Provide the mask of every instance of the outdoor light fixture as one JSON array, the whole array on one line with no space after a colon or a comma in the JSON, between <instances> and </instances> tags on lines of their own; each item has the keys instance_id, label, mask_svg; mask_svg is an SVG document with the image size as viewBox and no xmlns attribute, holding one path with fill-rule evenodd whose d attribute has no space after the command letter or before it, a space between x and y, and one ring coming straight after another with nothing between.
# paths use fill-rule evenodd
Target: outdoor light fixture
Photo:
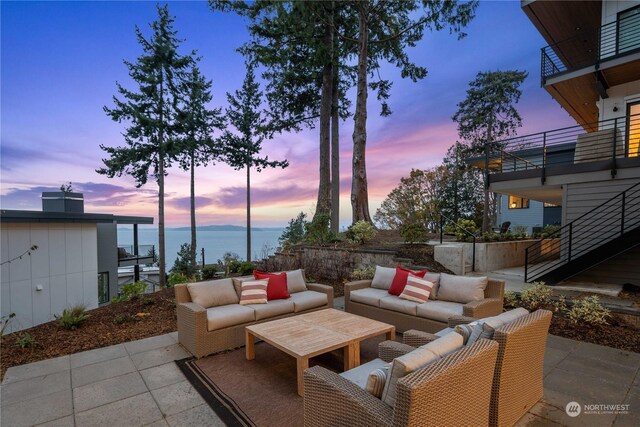
<instances>
[{"instance_id":1,"label":"outdoor light fixture","mask_svg":"<svg viewBox=\"0 0 640 427\"><path fill-rule=\"evenodd\" d=\"M517 206L517 205L514 201L511 205L511 208L516 208Z\"/></svg>"}]
</instances>

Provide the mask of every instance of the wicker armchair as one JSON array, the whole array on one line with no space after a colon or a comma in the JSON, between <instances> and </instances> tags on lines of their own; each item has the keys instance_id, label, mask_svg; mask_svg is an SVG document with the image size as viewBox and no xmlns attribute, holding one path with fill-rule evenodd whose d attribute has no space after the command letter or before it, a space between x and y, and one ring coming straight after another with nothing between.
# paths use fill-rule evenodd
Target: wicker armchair
<instances>
[{"instance_id":1,"label":"wicker armchair","mask_svg":"<svg viewBox=\"0 0 640 427\"><path fill-rule=\"evenodd\" d=\"M494 380L491 403L491 426L510 426L526 414L528 410L543 397L543 369L545 349L552 313L546 310L538 310L503 326L496 329L493 339L499 344L499 351ZM403 334L403 345L411 348L421 346L440 337L422 331L410 330ZM470 318L456 317L449 320L450 327L474 320Z\"/></svg>"},{"instance_id":2,"label":"wicker armchair","mask_svg":"<svg viewBox=\"0 0 640 427\"><path fill-rule=\"evenodd\" d=\"M395 406L391 407L350 381L320 366L315 366L305 371L304 426L311 427L341 426L348 427L395 426L479 426L488 424L492 381L497 356L498 344L489 340L479 341L399 380ZM413 349L407 345L402 353L402 343L393 343L387 348L393 348L403 354Z\"/></svg>"}]
</instances>

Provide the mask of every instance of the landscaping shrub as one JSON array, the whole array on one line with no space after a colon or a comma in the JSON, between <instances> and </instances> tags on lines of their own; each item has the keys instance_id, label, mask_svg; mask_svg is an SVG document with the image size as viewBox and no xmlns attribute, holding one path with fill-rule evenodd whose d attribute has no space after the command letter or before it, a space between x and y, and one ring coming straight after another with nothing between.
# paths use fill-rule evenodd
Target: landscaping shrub
<instances>
[{"instance_id":1,"label":"landscaping shrub","mask_svg":"<svg viewBox=\"0 0 640 427\"><path fill-rule=\"evenodd\" d=\"M168 275L167 282L169 287L173 287L178 284L185 283L189 283L197 281L195 277L173 272Z\"/></svg>"},{"instance_id":2,"label":"landscaping shrub","mask_svg":"<svg viewBox=\"0 0 640 427\"><path fill-rule=\"evenodd\" d=\"M354 280L368 280L373 279L375 272L375 266L369 266L367 267L362 268L358 269L355 269L351 274L351 279Z\"/></svg>"},{"instance_id":3,"label":"landscaping shrub","mask_svg":"<svg viewBox=\"0 0 640 427\"><path fill-rule=\"evenodd\" d=\"M400 233L406 243L412 243L423 242L427 240L427 229L421 224L417 224L406 224L401 227Z\"/></svg>"},{"instance_id":4,"label":"landscaping shrub","mask_svg":"<svg viewBox=\"0 0 640 427\"><path fill-rule=\"evenodd\" d=\"M572 323L577 324L581 324L585 323L591 325L604 325L608 324L607 318L611 316L610 311L601 304L597 296L592 296L576 301L568 312L568 316Z\"/></svg>"},{"instance_id":5,"label":"landscaping shrub","mask_svg":"<svg viewBox=\"0 0 640 427\"><path fill-rule=\"evenodd\" d=\"M305 241L310 244L314 245L325 246L340 240L329 228L330 220L330 216L326 214L321 214L316 216L313 220L305 225Z\"/></svg>"},{"instance_id":6,"label":"landscaping shrub","mask_svg":"<svg viewBox=\"0 0 640 427\"><path fill-rule=\"evenodd\" d=\"M504 300L503 298L505 308L512 309L512 308L516 308L518 305L518 299L515 293L511 291L505 290L504 295Z\"/></svg>"},{"instance_id":7,"label":"landscaping shrub","mask_svg":"<svg viewBox=\"0 0 640 427\"><path fill-rule=\"evenodd\" d=\"M17 337L16 340L16 345L21 348L23 349L32 347L35 342L35 340L31 334L27 332L25 332Z\"/></svg>"},{"instance_id":8,"label":"landscaping shrub","mask_svg":"<svg viewBox=\"0 0 640 427\"><path fill-rule=\"evenodd\" d=\"M290 220L288 226L284 230L278 241L280 245L283 249L289 249L290 247L303 241L305 236L305 228L308 223L306 220L306 213L300 212L296 218Z\"/></svg>"},{"instance_id":9,"label":"landscaping shrub","mask_svg":"<svg viewBox=\"0 0 640 427\"><path fill-rule=\"evenodd\" d=\"M55 316L60 326L66 329L74 330L81 326L81 325L91 316L85 313L86 309L86 306L82 304L79 304L63 310L62 314Z\"/></svg>"},{"instance_id":10,"label":"landscaping shrub","mask_svg":"<svg viewBox=\"0 0 640 427\"><path fill-rule=\"evenodd\" d=\"M181 274L188 277L192 277L196 275L197 271L195 264L195 260L191 251L191 246L188 242L181 245L180 249L177 254L177 257L171 270L172 273L176 273Z\"/></svg>"},{"instance_id":11,"label":"landscaping shrub","mask_svg":"<svg viewBox=\"0 0 640 427\"><path fill-rule=\"evenodd\" d=\"M217 274L220 270L220 266L217 264L208 264L203 267L201 272L202 280L211 280L217 278Z\"/></svg>"},{"instance_id":12,"label":"landscaping shrub","mask_svg":"<svg viewBox=\"0 0 640 427\"><path fill-rule=\"evenodd\" d=\"M528 231L528 227L523 225L514 225L510 227L512 233L518 235L526 235L527 231Z\"/></svg>"},{"instance_id":13,"label":"landscaping shrub","mask_svg":"<svg viewBox=\"0 0 640 427\"><path fill-rule=\"evenodd\" d=\"M458 227L453 227L453 232L456 236L457 240L461 241L465 241L472 236L469 235L460 229L466 230L471 233L477 234L479 230L475 222L472 220L461 218L457 221Z\"/></svg>"},{"instance_id":14,"label":"landscaping shrub","mask_svg":"<svg viewBox=\"0 0 640 427\"><path fill-rule=\"evenodd\" d=\"M347 238L353 243L362 244L373 239L376 235L377 231L373 225L369 222L361 220L349 226L345 234Z\"/></svg>"},{"instance_id":15,"label":"landscaping shrub","mask_svg":"<svg viewBox=\"0 0 640 427\"><path fill-rule=\"evenodd\" d=\"M526 289L521 292L520 297L521 305L529 311L534 311L540 308L544 308L550 304L552 295L552 289L543 282L534 282L532 287Z\"/></svg>"},{"instance_id":16,"label":"landscaping shrub","mask_svg":"<svg viewBox=\"0 0 640 427\"><path fill-rule=\"evenodd\" d=\"M144 293L147 286L146 282L141 281L125 284L121 286L120 291L122 294L112 299L112 303L118 303L124 301L130 300L138 297Z\"/></svg>"}]
</instances>

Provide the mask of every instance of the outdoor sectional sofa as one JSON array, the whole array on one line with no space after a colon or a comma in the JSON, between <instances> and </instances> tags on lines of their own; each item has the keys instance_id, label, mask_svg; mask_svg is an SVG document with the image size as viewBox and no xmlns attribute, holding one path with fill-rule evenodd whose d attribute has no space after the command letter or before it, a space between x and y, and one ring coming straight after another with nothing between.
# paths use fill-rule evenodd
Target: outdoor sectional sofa
<instances>
[{"instance_id":1,"label":"outdoor sectional sofa","mask_svg":"<svg viewBox=\"0 0 640 427\"><path fill-rule=\"evenodd\" d=\"M425 279L431 281L435 285L427 302L422 304L406 300L387 293L392 279L380 280L378 276L378 270L389 270L385 268L377 267L376 276L373 280L363 280L347 283L344 288L345 300L345 311L394 325L398 332L414 329L434 333L447 327L449 318L455 316L465 316L471 318L481 318L500 314L503 309L504 281L482 277L471 277L434 273L426 273ZM469 284L476 287L478 282L485 281L484 298L480 295L476 300L464 303L465 297L460 298L459 292L441 292L442 279L449 289L463 288Z\"/></svg>"},{"instance_id":2,"label":"outdoor sectional sofa","mask_svg":"<svg viewBox=\"0 0 640 427\"><path fill-rule=\"evenodd\" d=\"M178 341L189 351L198 358L220 351L239 347L245 344L245 326L295 315L307 312L333 307L333 287L315 283L306 283L302 270L287 272L290 298L284 299L272 300L265 304L239 305L241 283L246 280L254 280L252 276L220 279L190 284L180 284L175 286L178 334ZM196 298L201 304L194 302L193 296L199 294ZM203 300L202 293L207 297Z\"/></svg>"}]
</instances>

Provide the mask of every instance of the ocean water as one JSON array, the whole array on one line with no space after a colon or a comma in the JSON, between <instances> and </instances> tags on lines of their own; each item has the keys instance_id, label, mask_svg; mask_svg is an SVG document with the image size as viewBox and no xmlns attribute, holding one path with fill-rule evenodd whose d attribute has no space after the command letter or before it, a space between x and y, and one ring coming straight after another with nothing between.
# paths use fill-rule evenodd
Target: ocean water
<instances>
[{"instance_id":1,"label":"ocean water","mask_svg":"<svg viewBox=\"0 0 640 427\"><path fill-rule=\"evenodd\" d=\"M205 249L205 260L207 264L214 263L227 252L236 252L242 259L246 259L246 231L241 230L233 231L214 231L205 230L197 232L197 262L201 264L201 249ZM264 255L272 254L277 246L282 230L252 230L252 260L261 259ZM184 230L165 229L166 262L167 270L171 269L174 263L181 244L190 242L191 238L190 231ZM158 229L141 229L138 234L139 238L139 245L155 245L158 253ZM118 228L118 245L133 245L133 229Z\"/></svg>"}]
</instances>

